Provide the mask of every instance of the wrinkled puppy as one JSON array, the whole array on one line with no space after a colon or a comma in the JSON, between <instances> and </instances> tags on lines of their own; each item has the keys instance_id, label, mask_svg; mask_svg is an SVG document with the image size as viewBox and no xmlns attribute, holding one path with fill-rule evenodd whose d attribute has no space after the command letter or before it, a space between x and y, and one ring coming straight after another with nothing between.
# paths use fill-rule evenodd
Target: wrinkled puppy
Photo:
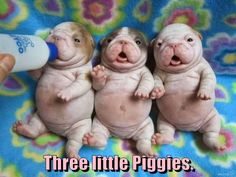
<instances>
[{"instance_id":1,"label":"wrinkled puppy","mask_svg":"<svg viewBox=\"0 0 236 177\"><path fill-rule=\"evenodd\" d=\"M58 59L50 63L42 70L36 70L32 72L33 76L40 79L39 80L36 92L36 102L37 112L32 116L31 120L27 123L18 122L13 126L13 130L17 133L30 138L36 138L41 134L50 131L56 134L67 137L68 141L66 145L66 152L68 157L74 157L78 158L78 152L82 145L82 139L85 133L90 132L91 128L91 116L94 104L94 94L91 87L92 87L91 81L89 76L92 69L90 59L92 56L94 48L94 42L90 33L82 26L73 22L65 22L56 26L50 33L46 41L53 42L58 47L59 55Z\"/></svg>"},{"instance_id":2,"label":"wrinkled puppy","mask_svg":"<svg viewBox=\"0 0 236 177\"><path fill-rule=\"evenodd\" d=\"M218 138L221 126L220 123L220 117L216 109L214 108L216 79L213 71L208 63L202 56L203 52L202 50L201 35L185 24L172 24L165 27L160 33L153 43L154 51L154 55L156 63L156 68L154 73L155 87L151 94L152 99L157 99L157 104L160 111L157 124L158 133L154 135L152 140L153 144L162 144L174 142L174 137L175 129L190 131L199 131L203 133L203 140L208 147L217 151L224 150L225 146L218 143Z\"/></svg>"},{"instance_id":3,"label":"wrinkled puppy","mask_svg":"<svg viewBox=\"0 0 236 177\"><path fill-rule=\"evenodd\" d=\"M101 64L95 67L92 72L93 84L93 88L97 91L95 95L95 106L96 116L93 121L92 132L88 134L86 134L83 140L84 144L88 144L90 146L103 147L107 144L107 140L110 134L125 139L129 139L131 138L137 141L136 147L141 154L152 155L153 153L151 149L151 139L154 128L152 121L149 116L151 105L151 100L149 99L149 95L154 86L154 80L149 70L144 66L147 58L147 43L143 35L139 31L125 27L124 27L112 33L102 41Z\"/></svg>"}]
</instances>

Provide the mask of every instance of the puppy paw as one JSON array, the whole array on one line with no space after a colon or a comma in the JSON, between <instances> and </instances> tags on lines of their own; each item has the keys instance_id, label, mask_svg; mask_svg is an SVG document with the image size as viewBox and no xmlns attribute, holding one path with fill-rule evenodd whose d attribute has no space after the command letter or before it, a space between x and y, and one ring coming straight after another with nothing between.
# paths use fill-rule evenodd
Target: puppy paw
<instances>
[{"instance_id":1,"label":"puppy paw","mask_svg":"<svg viewBox=\"0 0 236 177\"><path fill-rule=\"evenodd\" d=\"M84 145L87 145L93 147L102 148L106 146L107 142L107 140L102 136L97 135L90 132L88 133L86 133L83 138L82 141Z\"/></svg>"},{"instance_id":2,"label":"puppy paw","mask_svg":"<svg viewBox=\"0 0 236 177\"><path fill-rule=\"evenodd\" d=\"M65 102L67 102L71 100L71 96L69 92L65 90L61 90L57 95L57 97L61 100Z\"/></svg>"},{"instance_id":3,"label":"puppy paw","mask_svg":"<svg viewBox=\"0 0 236 177\"><path fill-rule=\"evenodd\" d=\"M215 147L215 151L219 152L220 153L226 150L226 146L224 145L219 145Z\"/></svg>"},{"instance_id":4,"label":"puppy paw","mask_svg":"<svg viewBox=\"0 0 236 177\"><path fill-rule=\"evenodd\" d=\"M80 158L79 154L78 156L78 151L74 150L76 149L72 147L70 147L66 149L66 153L68 158L76 158L78 161Z\"/></svg>"},{"instance_id":5,"label":"puppy paw","mask_svg":"<svg viewBox=\"0 0 236 177\"><path fill-rule=\"evenodd\" d=\"M83 138L82 141L84 145L93 146L97 145L96 144L96 139L93 134L94 133L86 133Z\"/></svg>"},{"instance_id":6,"label":"puppy paw","mask_svg":"<svg viewBox=\"0 0 236 177\"><path fill-rule=\"evenodd\" d=\"M80 156L77 154L73 152L70 152L68 155L69 158L77 158L75 159L80 160Z\"/></svg>"},{"instance_id":7,"label":"puppy paw","mask_svg":"<svg viewBox=\"0 0 236 177\"><path fill-rule=\"evenodd\" d=\"M31 133L30 132L28 129L29 128L27 124L25 124L21 121L17 121L13 126L12 129L14 132L20 135L22 135L29 138L35 138L35 136Z\"/></svg>"},{"instance_id":8,"label":"puppy paw","mask_svg":"<svg viewBox=\"0 0 236 177\"><path fill-rule=\"evenodd\" d=\"M135 90L134 96L139 98L142 99L148 99L149 97L149 93L143 90L139 89L136 91Z\"/></svg>"},{"instance_id":9,"label":"puppy paw","mask_svg":"<svg viewBox=\"0 0 236 177\"><path fill-rule=\"evenodd\" d=\"M226 146L223 144L222 144L218 141L216 141L216 142L211 145L211 147L209 144L209 148L210 148L214 151L218 153L221 153L226 150Z\"/></svg>"},{"instance_id":10,"label":"puppy paw","mask_svg":"<svg viewBox=\"0 0 236 177\"><path fill-rule=\"evenodd\" d=\"M107 76L106 74L106 70L104 66L98 65L97 66L93 68L91 74L93 79L98 82L102 82L106 80Z\"/></svg>"},{"instance_id":11,"label":"puppy paw","mask_svg":"<svg viewBox=\"0 0 236 177\"><path fill-rule=\"evenodd\" d=\"M158 154L154 153L155 152L151 149L141 152L140 150L139 152L142 156L151 157L156 157L157 155Z\"/></svg>"},{"instance_id":12,"label":"puppy paw","mask_svg":"<svg viewBox=\"0 0 236 177\"><path fill-rule=\"evenodd\" d=\"M152 144L150 140L151 139L141 139L137 141L136 146L137 149L141 156L142 155L149 157L154 157L156 155L152 149Z\"/></svg>"},{"instance_id":13,"label":"puppy paw","mask_svg":"<svg viewBox=\"0 0 236 177\"><path fill-rule=\"evenodd\" d=\"M151 141L153 145L159 145L163 144L163 138L161 134L159 133L157 133L153 135Z\"/></svg>"},{"instance_id":14,"label":"puppy paw","mask_svg":"<svg viewBox=\"0 0 236 177\"><path fill-rule=\"evenodd\" d=\"M160 87L157 87L153 89L150 95L150 98L153 99L157 99L161 98L164 94L165 93L165 89Z\"/></svg>"},{"instance_id":15,"label":"puppy paw","mask_svg":"<svg viewBox=\"0 0 236 177\"><path fill-rule=\"evenodd\" d=\"M197 97L202 100L210 100L211 99L212 91L209 89L203 89L199 90L199 92L197 93Z\"/></svg>"}]
</instances>

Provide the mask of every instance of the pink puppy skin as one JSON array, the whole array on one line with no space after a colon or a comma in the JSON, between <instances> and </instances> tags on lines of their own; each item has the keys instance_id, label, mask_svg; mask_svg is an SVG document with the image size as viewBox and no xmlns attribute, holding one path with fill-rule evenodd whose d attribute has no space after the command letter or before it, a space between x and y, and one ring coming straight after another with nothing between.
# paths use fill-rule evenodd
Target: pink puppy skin
<instances>
[{"instance_id":1,"label":"pink puppy skin","mask_svg":"<svg viewBox=\"0 0 236 177\"><path fill-rule=\"evenodd\" d=\"M216 78L214 73L210 66L202 56L202 50L201 35L185 24L177 24L179 23L166 26L159 34L153 42L154 51L154 55L156 63L156 68L154 74L155 86L151 94L152 99L157 99L157 104L160 111L157 124L158 133L153 136L152 141L153 144L162 144L174 142L174 134L176 129L188 131L199 131L203 133L203 139L206 145L210 148L217 151L222 151L226 147L218 142L218 138L221 126L220 123L220 117L217 111L214 107Z\"/></svg>"},{"instance_id":2,"label":"pink puppy skin","mask_svg":"<svg viewBox=\"0 0 236 177\"><path fill-rule=\"evenodd\" d=\"M17 133L30 138L36 138L43 133L50 131L59 135L67 137L68 141L66 145L66 150L67 156L78 158L78 152L82 145L82 139L85 133L89 132L91 128L91 116L94 105L94 94L91 87L90 74L92 68L90 60L94 49L94 42L89 32L82 26L73 22L65 22L56 26L50 33L47 39L47 41L55 43L59 51L59 58L53 62L48 64L43 68L39 70L31 71L31 73L35 78L39 80L36 92L36 103L37 111L32 117L29 123L18 122L13 126L13 130Z\"/></svg>"},{"instance_id":3,"label":"pink puppy skin","mask_svg":"<svg viewBox=\"0 0 236 177\"><path fill-rule=\"evenodd\" d=\"M149 116L152 102L149 98L149 95L153 88L154 84L153 78L149 70L144 66L147 58L147 44L145 39L141 33L136 30L124 27L112 33L102 41L101 64L95 67L92 72L93 82L93 87L96 91L95 98L95 106L96 116L93 122L92 128L92 132L84 136L84 143L91 146L100 147L106 146L108 137L112 135L125 139L131 138L137 141L136 147L141 154L148 155L152 155L151 144L151 138L154 131L153 123Z\"/></svg>"}]
</instances>

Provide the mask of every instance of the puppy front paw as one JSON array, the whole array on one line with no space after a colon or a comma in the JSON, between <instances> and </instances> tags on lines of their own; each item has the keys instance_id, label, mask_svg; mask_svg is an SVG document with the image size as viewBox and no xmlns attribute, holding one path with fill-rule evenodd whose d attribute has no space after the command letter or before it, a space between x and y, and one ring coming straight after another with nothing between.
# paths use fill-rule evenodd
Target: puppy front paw
<instances>
[{"instance_id":1,"label":"puppy front paw","mask_svg":"<svg viewBox=\"0 0 236 177\"><path fill-rule=\"evenodd\" d=\"M198 91L197 96L199 99L204 100L210 100L211 99L212 91L209 89L202 89Z\"/></svg>"},{"instance_id":2,"label":"puppy front paw","mask_svg":"<svg viewBox=\"0 0 236 177\"><path fill-rule=\"evenodd\" d=\"M72 98L70 93L68 92L70 91L65 90L61 90L57 95L58 98L63 101L66 102L70 101L71 99Z\"/></svg>"},{"instance_id":3,"label":"puppy front paw","mask_svg":"<svg viewBox=\"0 0 236 177\"><path fill-rule=\"evenodd\" d=\"M142 99L148 99L149 97L149 92L139 89L137 89L134 94L135 97Z\"/></svg>"},{"instance_id":4,"label":"puppy front paw","mask_svg":"<svg viewBox=\"0 0 236 177\"><path fill-rule=\"evenodd\" d=\"M165 89L160 87L157 87L153 89L150 95L150 98L153 99L157 99L161 98L164 94L165 93Z\"/></svg>"},{"instance_id":5,"label":"puppy front paw","mask_svg":"<svg viewBox=\"0 0 236 177\"><path fill-rule=\"evenodd\" d=\"M104 66L98 65L97 66L93 68L91 74L93 79L97 82L101 82L105 81L107 77L106 72L106 70Z\"/></svg>"}]
</instances>

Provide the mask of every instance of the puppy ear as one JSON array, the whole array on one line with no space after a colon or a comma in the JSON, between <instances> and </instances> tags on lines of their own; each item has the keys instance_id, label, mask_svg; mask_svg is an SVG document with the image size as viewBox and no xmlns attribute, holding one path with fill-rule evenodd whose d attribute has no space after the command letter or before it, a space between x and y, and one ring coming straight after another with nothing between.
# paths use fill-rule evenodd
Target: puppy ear
<instances>
[{"instance_id":1,"label":"puppy ear","mask_svg":"<svg viewBox=\"0 0 236 177\"><path fill-rule=\"evenodd\" d=\"M92 36L91 34L90 36L90 40L93 48L95 48L95 41Z\"/></svg>"},{"instance_id":2,"label":"puppy ear","mask_svg":"<svg viewBox=\"0 0 236 177\"><path fill-rule=\"evenodd\" d=\"M101 46L102 46L106 38L105 37L101 39L99 43Z\"/></svg>"},{"instance_id":3,"label":"puppy ear","mask_svg":"<svg viewBox=\"0 0 236 177\"><path fill-rule=\"evenodd\" d=\"M147 46L150 44L148 44L148 40L146 36L143 32L135 30L137 31L137 32L141 34L142 37L146 47Z\"/></svg>"},{"instance_id":4,"label":"puppy ear","mask_svg":"<svg viewBox=\"0 0 236 177\"><path fill-rule=\"evenodd\" d=\"M203 38L202 36L198 31L197 34L201 41Z\"/></svg>"},{"instance_id":5,"label":"puppy ear","mask_svg":"<svg viewBox=\"0 0 236 177\"><path fill-rule=\"evenodd\" d=\"M87 35L85 36L89 36L88 37L87 41L90 41L91 45L94 50L95 46L95 41L91 33L87 31L83 31L86 33L83 33Z\"/></svg>"},{"instance_id":6,"label":"puppy ear","mask_svg":"<svg viewBox=\"0 0 236 177\"><path fill-rule=\"evenodd\" d=\"M197 32L199 31L193 30L194 33L198 36L201 41L203 38L201 34L202 33Z\"/></svg>"},{"instance_id":7,"label":"puppy ear","mask_svg":"<svg viewBox=\"0 0 236 177\"><path fill-rule=\"evenodd\" d=\"M155 41L156 43L156 38L155 38L151 40L149 45L152 47L154 47Z\"/></svg>"}]
</instances>

